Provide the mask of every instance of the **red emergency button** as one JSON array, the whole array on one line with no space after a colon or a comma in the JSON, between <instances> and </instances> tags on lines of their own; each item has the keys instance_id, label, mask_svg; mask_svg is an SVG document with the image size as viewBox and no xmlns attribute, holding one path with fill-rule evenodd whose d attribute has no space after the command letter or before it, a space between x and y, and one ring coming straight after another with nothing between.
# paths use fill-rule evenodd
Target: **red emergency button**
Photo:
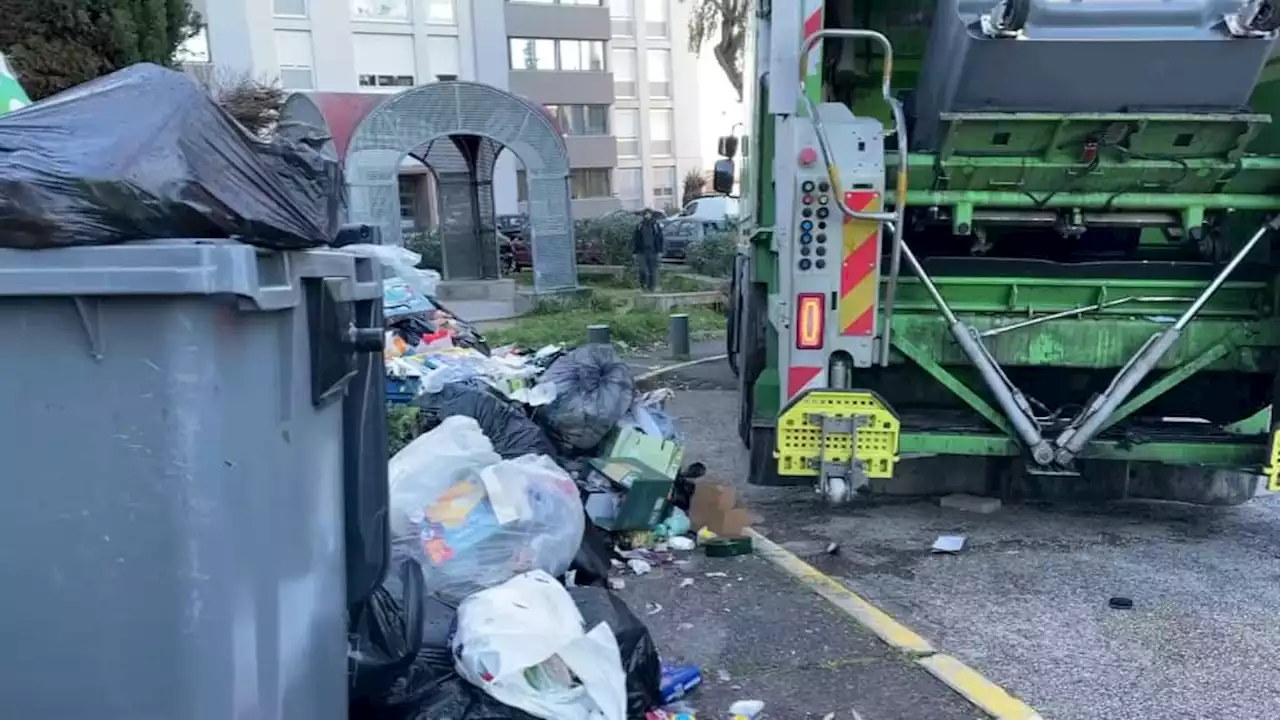
<instances>
[{"instance_id":1,"label":"red emergency button","mask_svg":"<svg viewBox=\"0 0 1280 720\"><path fill-rule=\"evenodd\" d=\"M800 165L806 167L812 166L818 159L818 152L812 147L805 147L800 151L799 158Z\"/></svg>"}]
</instances>

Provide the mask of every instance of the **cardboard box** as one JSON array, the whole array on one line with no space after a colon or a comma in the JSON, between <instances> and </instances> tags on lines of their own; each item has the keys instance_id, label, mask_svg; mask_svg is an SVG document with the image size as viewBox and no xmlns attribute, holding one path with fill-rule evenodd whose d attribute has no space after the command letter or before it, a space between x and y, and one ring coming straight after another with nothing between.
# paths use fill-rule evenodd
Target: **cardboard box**
<instances>
[{"instance_id":1,"label":"cardboard box","mask_svg":"<svg viewBox=\"0 0 1280 720\"><path fill-rule=\"evenodd\" d=\"M705 527L719 536L729 538L738 538L743 536L745 528L750 525L750 517L748 511L736 506L737 498L737 488L723 484L702 482L698 483L691 502L689 513L692 525L695 530Z\"/></svg>"},{"instance_id":2,"label":"cardboard box","mask_svg":"<svg viewBox=\"0 0 1280 720\"><path fill-rule=\"evenodd\" d=\"M623 492L619 495L610 493L610 498L589 498L589 513L594 510L593 520L598 526L611 531L650 530L664 518L673 481L657 471L635 460L611 460L591 459L588 464ZM612 513L608 505L609 501L613 502Z\"/></svg>"},{"instance_id":3,"label":"cardboard box","mask_svg":"<svg viewBox=\"0 0 1280 720\"><path fill-rule=\"evenodd\" d=\"M647 435L635 427L624 427L615 434L605 457L609 460L632 460L654 469L674 481L682 467L684 455L684 448L682 444Z\"/></svg>"}]
</instances>

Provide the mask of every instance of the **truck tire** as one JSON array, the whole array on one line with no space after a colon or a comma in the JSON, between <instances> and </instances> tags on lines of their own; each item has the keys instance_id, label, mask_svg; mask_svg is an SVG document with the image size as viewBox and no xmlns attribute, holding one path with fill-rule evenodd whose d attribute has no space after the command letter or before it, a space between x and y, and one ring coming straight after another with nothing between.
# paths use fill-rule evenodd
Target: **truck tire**
<instances>
[{"instance_id":1,"label":"truck tire","mask_svg":"<svg viewBox=\"0 0 1280 720\"><path fill-rule=\"evenodd\" d=\"M760 486L785 486L809 484L809 478L782 478L777 471L777 465L773 455L775 445L776 433L775 429L770 427L758 427L751 430L749 460L748 484Z\"/></svg>"},{"instance_id":2,"label":"truck tire","mask_svg":"<svg viewBox=\"0 0 1280 720\"><path fill-rule=\"evenodd\" d=\"M749 448L753 440L752 432L754 412L754 385L765 367L767 350L763 334L764 313L767 296L763 291L763 287L752 284L745 284L738 296L739 333L737 347L739 369L738 384L740 399L739 435L744 445Z\"/></svg>"},{"instance_id":3,"label":"truck tire","mask_svg":"<svg viewBox=\"0 0 1280 720\"><path fill-rule=\"evenodd\" d=\"M736 378L741 371L740 364L741 349L739 341L741 332L742 309L743 305L742 291L747 261L745 256L739 255L736 259L730 285L726 310L726 354L729 365Z\"/></svg>"}]
</instances>

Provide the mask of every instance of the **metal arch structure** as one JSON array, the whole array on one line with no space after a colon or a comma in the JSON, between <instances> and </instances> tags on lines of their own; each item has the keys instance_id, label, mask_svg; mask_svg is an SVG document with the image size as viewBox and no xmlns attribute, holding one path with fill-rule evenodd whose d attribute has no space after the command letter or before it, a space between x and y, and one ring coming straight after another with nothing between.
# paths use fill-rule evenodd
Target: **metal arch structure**
<instances>
[{"instance_id":1,"label":"metal arch structure","mask_svg":"<svg viewBox=\"0 0 1280 720\"><path fill-rule=\"evenodd\" d=\"M446 256L446 278L497 278L497 247L492 195L493 169L503 148L515 153L526 169L530 236L536 292L548 292L577 287L574 228L570 212L569 161L563 137L540 105L489 85L463 81L447 81L420 86L391 97L372 108L352 132L345 154L349 221L380 226L386 244L401 244L398 178L401 161L411 155L431 167L440 181L442 234Z\"/></svg>"}]
</instances>

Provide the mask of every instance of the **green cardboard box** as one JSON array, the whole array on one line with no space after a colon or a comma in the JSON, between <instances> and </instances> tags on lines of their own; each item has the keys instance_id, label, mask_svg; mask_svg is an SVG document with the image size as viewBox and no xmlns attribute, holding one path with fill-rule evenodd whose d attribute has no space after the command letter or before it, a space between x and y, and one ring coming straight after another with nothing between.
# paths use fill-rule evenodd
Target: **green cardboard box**
<instances>
[{"instance_id":1,"label":"green cardboard box","mask_svg":"<svg viewBox=\"0 0 1280 720\"><path fill-rule=\"evenodd\" d=\"M657 471L669 480L674 481L682 467L685 449L683 444L648 435L634 427L625 427L616 432L605 456L609 460L633 460Z\"/></svg>"},{"instance_id":2,"label":"green cardboard box","mask_svg":"<svg viewBox=\"0 0 1280 720\"><path fill-rule=\"evenodd\" d=\"M665 518L669 496L673 485L673 479L639 461L596 458L588 462L621 492L612 518L593 517L593 522L609 531L651 530Z\"/></svg>"}]
</instances>

